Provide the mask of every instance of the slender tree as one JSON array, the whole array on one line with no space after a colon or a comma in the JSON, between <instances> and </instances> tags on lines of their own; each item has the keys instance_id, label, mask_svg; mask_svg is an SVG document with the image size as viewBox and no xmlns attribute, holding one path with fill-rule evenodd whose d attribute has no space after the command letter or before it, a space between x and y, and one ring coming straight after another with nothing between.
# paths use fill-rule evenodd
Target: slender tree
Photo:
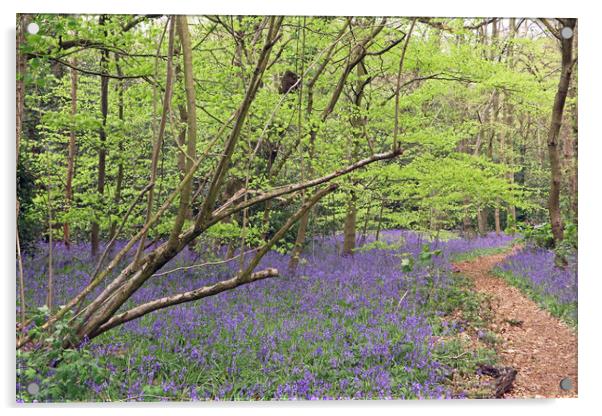
<instances>
[{"instance_id":1,"label":"slender tree","mask_svg":"<svg viewBox=\"0 0 602 416\"><path fill-rule=\"evenodd\" d=\"M23 120L25 93L25 84L24 80L27 67L27 61L22 49L25 43L25 31L30 18L24 14L18 14L17 19L16 54L16 160L15 165L18 167L19 162L20 148ZM25 286L22 261L18 222L20 209L19 198L17 195L16 202L16 215L15 219L16 229L16 240L17 256L19 279L19 291L20 313L21 322L23 327L25 326L26 307L25 300Z\"/></svg>"},{"instance_id":2,"label":"slender tree","mask_svg":"<svg viewBox=\"0 0 602 416\"><path fill-rule=\"evenodd\" d=\"M156 138L154 138L152 150L150 176L150 189L147 195L146 222L148 222L152 216L154 189L156 182L159 158L163 143L167 120L170 109L173 85L173 65L172 58L174 49L175 27L175 21L176 17L169 17L169 33L168 44L167 67L167 71L163 101L163 110ZM136 255L136 261L139 261L145 248L146 232L141 237Z\"/></svg>"},{"instance_id":3,"label":"slender tree","mask_svg":"<svg viewBox=\"0 0 602 416\"><path fill-rule=\"evenodd\" d=\"M383 29L386 22L384 17L369 34L353 45L350 53L347 58L346 64L341 74L331 95L328 103L321 113L319 120L320 124L325 123L326 121L333 112L342 93L348 78L353 70L364 58L368 54L368 49L374 42L376 37ZM305 243L307 228L309 221L310 209L301 217L294 246L289 263L289 270L294 272L299 262L301 253ZM311 164L311 160L315 151L315 143L318 133L317 127L313 126L309 134L310 140L308 152L309 157L307 171L311 174L313 171ZM313 109L313 99L308 96L308 117ZM308 95L313 93L313 88L308 88Z\"/></svg>"},{"instance_id":4,"label":"slender tree","mask_svg":"<svg viewBox=\"0 0 602 416\"><path fill-rule=\"evenodd\" d=\"M574 32L576 25L576 19L557 19L558 25L554 26L551 22L546 19L541 20L560 42L561 58L561 72L553 107L547 139L547 144L551 173L550 192L548 206L550 220L555 243L559 244L564 238L564 227L562 219L560 204L560 190L562 179L561 162L559 148L559 134L562 123L565 104L576 59L573 55Z\"/></svg>"},{"instance_id":5,"label":"slender tree","mask_svg":"<svg viewBox=\"0 0 602 416\"><path fill-rule=\"evenodd\" d=\"M65 208L68 213L71 206L73 198L73 181L75 169L76 147L76 134L75 117L77 113L77 71L71 67L71 89L70 93L71 101L71 115L72 119L70 128L69 139L67 163L67 173L65 189ZM65 220L63 224L63 241L66 247L70 247L70 225L68 220ZM73 59L72 63L75 67L77 65L77 61Z\"/></svg>"},{"instance_id":6,"label":"slender tree","mask_svg":"<svg viewBox=\"0 0 602 416\"><path fill-rule=\"evenodd\" d=\"M100 86L100 100L101 126L99 129L98 168L97 187L98 198L102 198L105 190L106 170L106 155L107 157L106 142L107 135L106 133L108 110L108 101L109 83L108 70L109 52L106 48L101 50L100 67L102 72ZM97 216L100 215L97 208L91 227L91 256L96 257L99 249L100 227ZM99 26L105 26L108 19L106 15L99 16ZM104 30L104 37L106 38L108 34L106 27Z\"/></svg>"}]
</instances>

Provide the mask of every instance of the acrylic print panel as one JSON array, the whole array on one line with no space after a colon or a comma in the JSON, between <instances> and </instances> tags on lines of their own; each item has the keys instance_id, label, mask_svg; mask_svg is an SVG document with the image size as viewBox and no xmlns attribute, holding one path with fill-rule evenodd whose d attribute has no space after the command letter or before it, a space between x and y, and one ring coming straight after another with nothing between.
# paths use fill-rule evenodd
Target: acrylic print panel
<instances>
[{"instance_id":1,"label":"acrylic print panel","mask_svg":"<svg viewBox=\"0 0 602 416\"><path fill-rule=\"evenodd\" d=\"M17 15L17 192L18 198L16 399L20 402L121 401L427 399L577 397L577 21L569 18L497 18L91 15Z\"/></svg>"}]
</instances>

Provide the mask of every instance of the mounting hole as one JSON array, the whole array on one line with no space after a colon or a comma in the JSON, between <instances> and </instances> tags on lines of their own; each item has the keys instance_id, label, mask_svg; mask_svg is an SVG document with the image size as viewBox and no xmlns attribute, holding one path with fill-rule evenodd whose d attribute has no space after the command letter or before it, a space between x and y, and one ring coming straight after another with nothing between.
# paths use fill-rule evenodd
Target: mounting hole
<instances>
[{"instance_id":1,"label":"mounting hole","mask_svg":"<svg viewBox=\"0 0 602 416\"><path fill-rule=\"evenodd\" d=\"M571 379L567 377L564 377L560 382L560 388L563 390L567 391L572 389L573 388L573 384Z\"/></svg>"},{"instance_id":2,"label":"mounting hole","mask_svg":"<svg viewBox=\"0 0 602 416\"><path fill-rule=\"evenodd\" d=\"M27 32L33 35L37 34L39 32L39 28L40 29L38 24L34 22L27 24Z\"/></svg>"},{"instance_id":3,"label":"mounting hole","mask_svg":"<svg viewBox=\"0 0 602 416\"><path fill-rule=\"evenodd\" d=\"M33 396L35 396L39 394L40 388L38 384L33 382L28 384L27 389L28 393L32 395Z\"/></svg>"},{"instance_id":4,"label":"mounting hole","mask_svg":"<svg viewBox=\"0 0 602 416\"><path fill-rule=\"evenodd\" d=\"M563 27L561 30L560 35L561 33L562 38L567 39L568 39L572 38L573 34L573 29L569 27Z\"/></svg>"}]
</instances>

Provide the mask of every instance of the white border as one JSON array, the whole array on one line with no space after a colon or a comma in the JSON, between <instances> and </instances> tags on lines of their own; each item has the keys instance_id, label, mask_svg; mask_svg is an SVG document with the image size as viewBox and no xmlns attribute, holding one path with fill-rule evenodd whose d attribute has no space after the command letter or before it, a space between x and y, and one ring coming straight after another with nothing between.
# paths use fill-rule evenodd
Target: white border
<instances>
[{"instance_id":1,"label":"white border","mask_svg":"<svg viewBox=\"0 0 602 416\"><path fill-rule=\"evenodd\" d=\"M591 409L599 407L600 367L600 317L602 290L602 260L601 228L602 160L600 115L602 110L599 74L602 68L600 57L600 23L602 16L594 1L541 1L507 0L492 2L459 0L447 1L421 0L417 1L389 0L299 0L295 1L271 0L173 0L169 1L147 0L106 0L90 3L79 0L4 0L1 6L3 58L0 101L3 132L0 154L0 194L3 198L0 228L3 232L1 255L5 273L0 274L3 285L2 353L1 404L11 413L82 414L122 413L126 408L107 408L101 405L87 406L86 410L70 405L45 407L15 407L14 402L14 303L15 299L14 224L14 119L14 67L15 12L224 14L346 15L460 16L579 17L579 172L580 212L579 291L579 399L569 400L450 401L408 402L383 402L211 403L192 406L177 404L127 406L127 412L133 415L212 412L247 415L327 413L340 412L349 415L364 415L372 410L387 414L407 413L448 415L459 414L491 415L530 412L566 415L589 414Z\"/></svg>"}]
</instances>

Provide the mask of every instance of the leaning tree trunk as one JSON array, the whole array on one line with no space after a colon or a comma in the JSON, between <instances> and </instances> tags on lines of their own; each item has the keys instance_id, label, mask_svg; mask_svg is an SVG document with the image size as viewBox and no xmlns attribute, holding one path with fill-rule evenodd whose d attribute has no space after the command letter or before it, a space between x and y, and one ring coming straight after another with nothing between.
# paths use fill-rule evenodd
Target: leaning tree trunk
<instances>
[{"instance_id":1,"label":"leaning tree trunk","mask_svg":"<svg viewBox=\"0 0 602 416\"><path fill-rule=\"evenodd\" d=\"M147 194L146 221L147 223L152 216L152 212L154 192L154 186L156 182L157 172L160 153L163 145L165 129L166 129L167 117L170 111L173 82L173 64L172 59L174 48L175 26L174 18L171 17L169 27L168 53L167 60L167 70L165 88L163 100L163 109L157 136L154 140L151 160L150 183L153 185ZM139 261L144 251L146 235L145 232L140 240L135 261Z\"/></svg>"},{"instance_id":2,"label":"leaning tree trunk","mask_svg":"<svg viewBox=\"0 0 602 416\"><path fill-rule=\"evenodd\" d=\"M168 241L140 259L129 264L111 284L88 306L87 311L77 329L78 340L96 333L100 326L107 322L128 299L158 270L213 224L213 207L220 192L243 126L260 84L261 78L266 67L269 55L281 26L282 18L271 18L271 24L264 48L243 101L237 112L237 118L226 142L219 163L215 169L209 190L205 198L192 228L183 234L181 233L191 200L192 178L203 157L197 158L195 154L197 128L196 119L196 95L193 76L192 49L187 17L183 16L176 16L177 30L181 42L184 66L184 83L186 95L187 123L187 157L185 166L186 174L178 189L180 198L178 213L171 231ZM161 214L161 209L145 222L145 226L137 236L138 240L143 238L150 225L157 216ZM163 112L168 111L164 106Z\"/></svg>"},{"instance_id":3,"label":"leaning tree trunk","mask_svg":"<svg viewBox=\"0 0 602 416\"><path fill-rule=\"evenodd\" d=\"M182 180L153 215L113 258L105 267L103 263L109 245L99 260L91 281L83 290L65 304L40 327L44 334L70 311L79 310L76 317L69 319L70 333L75 333L77 337L65 341L65 346L77 344L86 338L92 338L113 327L161 308L210 296L256 280L273 276L278 272L271 268L260 272L254 271L260 260L285 233L323 197L336 189L337 185L332 183L313 193L257 253L244 270L225 280L187 292L154 300L116 314L145 282L196 238L224 219L270 200L324 185L344 175L378 161L391 159L403 153L401 149L372 155L353 164L320 177L271 189L243 199L233 198L216 207L217 198L223 190L224 182L243 127L269 61L270 51L278 39L283 17L271 17L265 19L270 23L266 39L244 97L235 113L234 122L223 145L216 164L210 172L211 178L210 184L194 222L183 233L180 221L184 216L182 197L179 202L178 217L173 226L169 240L142 257L139 262L131 261L117 275L91 302L81 309L85 299L119 267L127 254L150 228L156 224L188 186L203 161L208 157L212 147L221 137L221 132L217 135L200 156L196 157ZM192 50L189 42L184 42L183 49L189 133L196 132L196 119L192 109L195 105L193 72L191 56ZM179 33L182 38L188 37L188 25L185 16L178 16ZM151 181L134 201L122 221L122 225L140 199L152 186ZM30 332L17 341L17 348L21 348L37 335Z\"/></svg>"}]
</instances>

